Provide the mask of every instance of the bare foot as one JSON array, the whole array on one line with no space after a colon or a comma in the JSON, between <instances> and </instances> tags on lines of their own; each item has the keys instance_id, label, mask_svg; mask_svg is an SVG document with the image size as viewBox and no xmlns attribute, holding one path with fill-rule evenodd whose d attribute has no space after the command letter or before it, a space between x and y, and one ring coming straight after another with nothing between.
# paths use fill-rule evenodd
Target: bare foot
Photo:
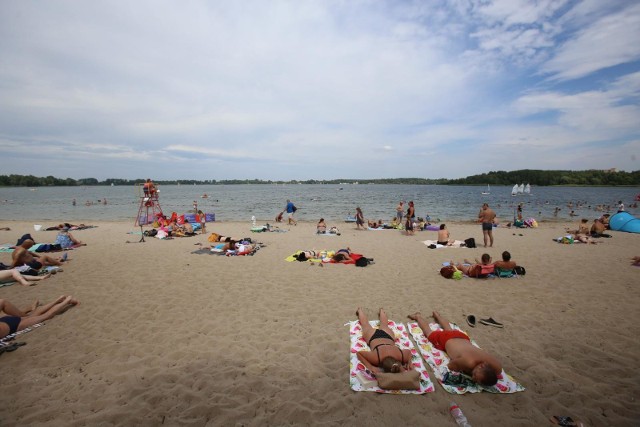
<instances>
[{"instance_id":1,"label":"bare foot","mask_svg":"<svg viewBox=\"0 0 640 427\"><path fill-rule=\"evenodd\" d=\"M361 307L358 307L356 311L356 316L359 317L360 317L360 312L362 311Z\"/></svg>"},{"instance_id":2,"label":"bare foot","mask_svg":"<svg viewBox=\"0 0 640 427\"><path fill-rule=\"evenodd\" d=\"M50 273L45 274L43 277L42 275L42 279L46 279L50 277L52 274Z\"/></svg>"},{"instance_id":3,"label":"bare foot","mask_svg":"<svg viewBox=\"0 0 640 427\"><path fill-rule=\"evenodd\" d=\"M67 302L68 304L73 305L79 305L80 303L79 301L71 296L69 296Z\"/></svg>"},{"instance_id":4,"label":"bare foot","mask_svg":"<svg viewBox=\"0 0 640 427\"><path fill-rule=\"evenodd\" d=\"M59 303L63 301L68 297L64 295L62 295L56 299L55 303Z\"/></svg>"},{"instance_id":5,"label":"bare foot","mask_svg":"<svg viewBox=\"0 0 640 427\"><path fill-rule=\"evenodd\" d=\"M417 321L419 317L423 317L422 316L420 312L417 312L413 314L409 314L407 317L413 320L415 320Z\"/></svg>"},{"instance_id":6,"label":"bare foot","mask_svg":"<svg viewBox=\"0 0 640 427\"><path fill-rule=\"evenodd\" d=\"M33 303L29 309L25 310L26 313L29 313L35 310L40 304L39 300L37 298Z\"/></svg>"}]
</instances>

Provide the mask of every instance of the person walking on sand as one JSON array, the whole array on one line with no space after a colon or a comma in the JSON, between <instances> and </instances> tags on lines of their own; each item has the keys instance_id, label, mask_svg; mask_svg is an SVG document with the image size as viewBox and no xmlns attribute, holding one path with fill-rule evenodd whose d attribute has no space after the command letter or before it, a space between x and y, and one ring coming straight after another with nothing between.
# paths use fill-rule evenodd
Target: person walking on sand
<instances>
[{"instance_id":1,"label":"person walking on sand","mask_svg":"<svg viewBox=\"0 0 640 427\"><path fill-rule=\"evenodd\" d=\"M294 213L295 213L297 209L293 203L288 199L287 198L287 203L285 209L288 215L288 224L290 225L292 224L297 225L297 221L294 218Z\"/></svg>"},{"instance_id":2,"label":"person walking on sand","mask_svg":"<svg viewBox=\"0 0 640 427\"><path fill-rule=\"evenodd\" d=\"M447 367L452 371L461 372L472 377L473 381L484 386L492 386L497 383L498 377L502 371L502 366L498 359L487 352L471 344L469 337L461 331L455 330L450 326L449 321L443 318L437 311L432 312L433 317L444 330L432 331L427 321L422 317L421 313L417 312L407 316L411 319L417 321L419 326L427 338L438 350L446 352L450 359L450 361Z\"/></svg>"},{"instance_id":3,"label":"person walking on sand","mask_svg":"<svg viewBox=\"0 0 640 427\"><path fill-rule=\"evenodd\" d=\"M493 230L493 224L495 220L496 216L495 212L491 209L487 203L484 203L478 215L478 219L482 224L482 228L484 240L484 245L485 249L489 240L490 247L492 247L494 241L492 232Z\"/></svg>"},{"instance_id":4,"label":"person walking on sand","mask_svg":"<svg viewBox=\"0 0 640 427\"><path fill-rule=\"evenodd\" d=\"M37 301L29 309L21 310L7 300L0 299L0 311L6 313L6 316L0 317L0 338L2 338L49 319L71 307L79 304L79 302L71 296L64 296L64 295L50 303L39 307Z\"/></svg>"}]
</instances>

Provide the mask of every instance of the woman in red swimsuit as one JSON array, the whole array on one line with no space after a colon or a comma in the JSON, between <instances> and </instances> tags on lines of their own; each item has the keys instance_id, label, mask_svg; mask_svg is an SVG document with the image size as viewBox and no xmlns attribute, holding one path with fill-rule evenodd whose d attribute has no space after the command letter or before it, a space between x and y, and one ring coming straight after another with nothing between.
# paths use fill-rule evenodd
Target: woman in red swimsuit
<instances>
[{"instance_id":1,"label":"woman in red swimsuit","mask_svg":"<svg viewBox=\"0 0 640 427\"><path fill-rule=\"evenodd\" d=\"M380 371L397 373L409 370L411 358L411 352L408 350L403 350L396 346L393 332L388 326L388 319L385 311L381 308L379 313L380 324L378 330L372 327L362 309L358 308L356 312L362 328L363 337L365 341L371 349L370 351L361 351L357 353L358 359L371 371L375 373Z\"/></svg>"}]
</instances>

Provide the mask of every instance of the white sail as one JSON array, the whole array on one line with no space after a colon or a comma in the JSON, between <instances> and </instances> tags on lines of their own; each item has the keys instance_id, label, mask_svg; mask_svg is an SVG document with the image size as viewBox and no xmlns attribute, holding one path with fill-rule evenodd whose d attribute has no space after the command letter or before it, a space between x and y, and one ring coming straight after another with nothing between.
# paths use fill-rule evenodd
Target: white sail
<instances>
[{"instance_id":1,"label":"white sail","mask_svg":"<svg viewBox=\"0 0 640 427\"><path fill-rule=\"evenodd\" d=\"M517 191L518 194L522 194L524 191L524 184L520 184L522 185L518 186Z\"/></svg>"},{"instance_id":2,"label":"white sail","mask_svg":"<svg viewBox=\"0 0 640 427\"><path fill-rule=\"evenodd\" d=\"M481 193L481 194L485 195L489 195L490 193L490 185L487 185L487 190Z\"/></svg>"},{"instance_id":3,"label":"white sail","mask_svg":"<svg viewBox=\"0 0 640 427\"><path fill-rule=\"evenodd\" d=\"M517 184L513 186L511 194L513 195L511 196L515 196L517 194L518 190L518 186Z\"/></svg>"},{"instance_id":4,"label":"white sail","mask_svg":"<svg viewBox=\"0 0 640 427\"><path fill-rule=\"evenodd\" d=\"M524 191L525 194L530 194L531 188L530 184L529 183L525 186Z\"/></svg>"}]
</instances>

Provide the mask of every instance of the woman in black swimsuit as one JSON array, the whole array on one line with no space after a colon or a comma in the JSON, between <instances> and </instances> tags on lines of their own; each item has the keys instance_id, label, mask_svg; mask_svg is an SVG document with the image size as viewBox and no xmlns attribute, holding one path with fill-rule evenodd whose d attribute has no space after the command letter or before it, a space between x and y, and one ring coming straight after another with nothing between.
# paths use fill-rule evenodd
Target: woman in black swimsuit
<instances>
[{"instance_id":1,"label":"woman in black swimsuit","mask_svg":"<svg viewBox=\"0 0 640 427\"><path fill-rule=\"evenodd\" d=\"M77 305L79 302L70 296L62 296L50 303L42 306L38 306L38 302L34 303L33 307L23 310L21 310L7 300L0 299L0 312L4 312L6 316L0 316L0 338L4 337L49 319L71 307Z\"/></svg>"},{"instance_id":2,"label":"woman in black swimsuit","mask_svg":"<svg viewBox=\"0 0 640 427\"><path fill-rule=\"evenodd\" d=\"M375 373L380 371L397 373L410 369L411 353L409 350L403 350L395 345L394 334L392 330L388 327L388 319L385 311L381 308L379 313L380 324L378 330L372 327L362 309L360 307L356 312L362 328L363 338L370 348L370 351L361 351L357 353L358 359L370 370Z\"/></svg>"}]
</instances>

